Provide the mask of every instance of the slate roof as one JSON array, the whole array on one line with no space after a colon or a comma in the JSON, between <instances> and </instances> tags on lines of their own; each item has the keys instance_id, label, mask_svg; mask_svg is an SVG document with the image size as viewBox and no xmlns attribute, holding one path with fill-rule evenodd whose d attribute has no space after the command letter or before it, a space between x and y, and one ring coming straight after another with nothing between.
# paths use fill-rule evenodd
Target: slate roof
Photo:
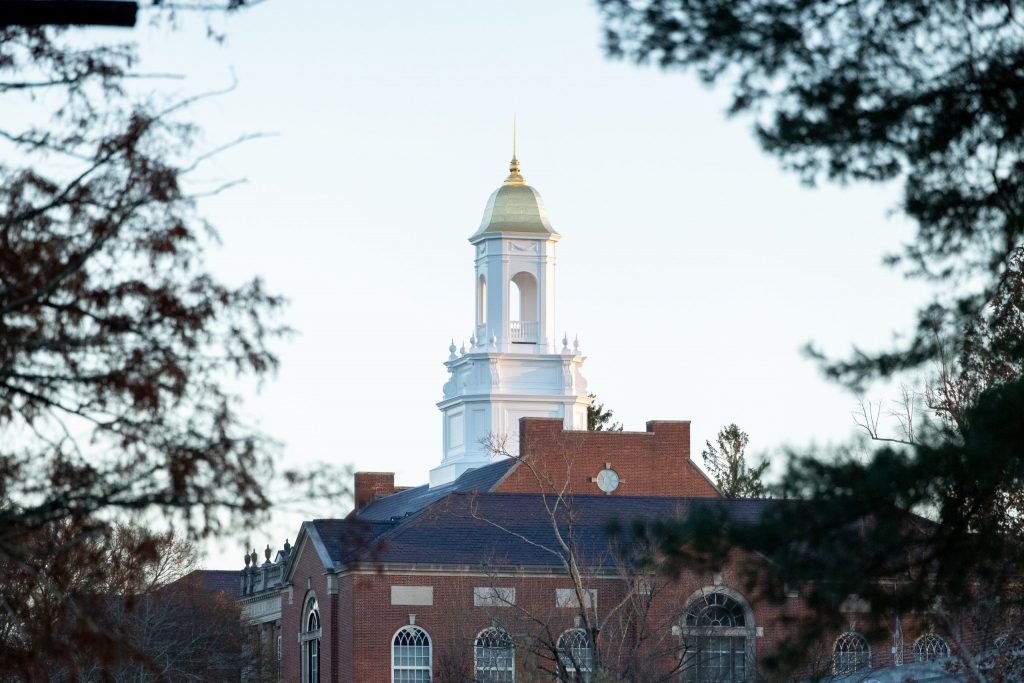
<instances>
[{"instance_id":1,"label":"slate roof","mask_svg":"<svg viewBox=\"0 0 1024 683\"><path fill-rule=\"evenodd\" d=\"M422 509L390 523L331 520L314 521L333 562L344 563L354 560L385 563L414 564L498 565L542 568L559 566L559 558L542 547L555 547L555 537L543 495L476 492L451 492ZM634 520L648 521L683 517L696 505L724 506L726 514L736 522L755 522L768 508L780 502L764 500L577 495L572 498L573 532L578 551L587 564L596 567L612 563L607 532L608 524L617 520L628 526ZM359 525L365 529L361 547L350 544Z\"/></svg>"},{"instance_id":2,"label":"slate roof","mask_svg":"<svg viewBox=\"0 0 1024 683\"><path fill-rule=\"evenodd\" d=\"M401 491L372 501L356 512L359 519L366 521L391 522L398 521L421 510L432 503L452 493L467 493L472 491L489 492L516 463L515 459L507 458L497 462L465 472L452 482L444 485L431 488L426 484Z\"/></svg>"},{"instance_id":3,"label":"slate roof","mask_svg":"<svg viewBox=\"0 0 1024 683\"><path fill-rule=\"evenodd\" d=\"M373 542L383 534L394 527L396 523L366 521L358 519L318 519L310 522L316 529L325 548L332 561L338 563L345 563L353 559L356 555L373 549ZM371 555L363 559L372 559Z\"/></svg>"},{"instance_id":4,"label":"slate roof","mask_svg":"<svg viewBox=\"0 0 1024 683\"><path fill-rule=\"evenodd\" d=\"M209 593L223 593L232 598L239 599L241 591L240 578L241 572L237 570L194 570L169 586L192 591L201 591Z\"/></svg>"}]
</instances>

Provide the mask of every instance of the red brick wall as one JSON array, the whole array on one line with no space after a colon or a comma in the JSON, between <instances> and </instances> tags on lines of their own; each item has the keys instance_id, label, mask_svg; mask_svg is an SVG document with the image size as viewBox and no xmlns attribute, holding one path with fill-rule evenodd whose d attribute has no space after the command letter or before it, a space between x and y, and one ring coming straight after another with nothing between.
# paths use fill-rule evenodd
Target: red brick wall
<instances>
[{"instance_id":1,"label":"red brick wall","mask_svg":"<svg viewBox=\"0 0 1024 683\"><path fill-rule=\"evenodd\" d=\"M572 626L578 610L555 606L555 589L572 587L568 577L556 575L504 577L484 574L425 572L420 574L376 572L340 576L337 594L328 597L323 569L307 545L294 577L294 601L283 600L284 681L299 682L301 649L298 640L305 587L311 581L320 602L325 635L321 656L321 681L347 683L391 683L391 640L398 629L410 623L409 614L415 614L415 624L426 630L432 640L434 681L441 683L460 665L471 672L474 637L495 620L525 645L523 638L538 636L538 627L526 615L550 624L555 635ZM651 647L670 649L680 638L671 634L671 626L682 622L688 599L702 589L728 588L740 593L754 611L755 625L764 631L755 640L759 661L774 651L808 608L799 597L789 596L780 602L767 599L758 588L748 590L742 568L753 558L736 553L720 572L690 573L659 588L648 617ZM516 607L474 607L473 587L515 587ZM619 578L589 580L588 586L598 590L598 610L602 618L624 594L626 584ZM433 605L391 605L392 585L433 587ZM929 630L927 624L908 615L903 621L905 662L911 661L913 640ZM891 664L891 637L882 636L871 642L872 666ZM827 667L836 633L822 634L820 645L808 647L806 653ZM605 625L603 650L607 657L626 656L612 645L621 626L614 618ZM551 677L530 676L527 646L518 648L517 681L547 680ZM846 616L858 631L867 632L871 626L867 614L851 614Z\"/></svg>"},{"instance_id":2,"label":"red brick wall","mask_svg":"<svg viewBox=\"0 0 1024 683\"><path fill-rule=\"evenodd\" d=\"M353 679L342 677L342 683L391 683L391 642L396 630L410 623L409 614L415 614L415 623L430 634L433 647L434 681L454 680L446 676L459 662L471 673L474 637L495 620L515 637L536 636L539 628L526 614L550 624L554 637L574 624L577 609L555 607L555 590L573 586L567 577L541 576L508 578L497 576L456 574L438 575L359 574L353 577L353 602L356 625L353 635ZM714 588L715 576L709 573L689 576L664 587L654 601L648 622L654 633L647 642L649 647L667 648L670 642L682 641L671 633L671 625L680 623L687 599L701 588ZM739 591L753 607L756 625L764 628L764 635L755 639L759 659L776 647L784 631L783 619L800 615L803 603L797 598L790 598L780 604L770 603L743 589L741 579L735 570L727 569L722 572L721 585ZM473 587L516 587L516 607L475 607L473 600ZM391 605L391 585L433 586L433 605ZM598 589L598 611L603 617L624 594L625 584L621 578L588 581L588 587ZM528 669L528 648L521 639L516 664L517 681L550 680L550 676L532 678ZM601 649L614 655L618 622L613 618L604 632L609 639ZM627 657L631 652L623 651L618 654Z\"/></svg>"},{"instance_id":3,"label":"red brick wall","mask_svg":"<svg viewBox=\"0 0 1024 683\"><path fill-rule=\"evenodd\" d=\"M395 473L391 472L356 472L354 477L355 499L355 510L359 509L364 505L378 497L389 495L397 491L394 482Z\"/></svg>"},{"instance_id":4,"label":"red brick wall","mask_svg":"<svg viewBox=\"0 0 1024 683\"><path fill-rule=\"evenodd\" d=\"M353 645L356 622L356 616L354 612L354 576L348 575L338 579L338 592L336 596L338 606L337 615L337 641L332 662L337 662L337 681L354 681L354 674L353 659L355 652ZM366 619L365 613L361 618Z\"/></svg>"},{"instance_id":5,"label":"red brick wall","mask_svg":"<svg viewBox=\"0 0 1024 683\"><path fill-rule=\"evenodd\" d=\"M322 683L390 683L392 636L415 615L415 624L425 629L432 639L434 680L442 683L460 665L471 671L475 635L496 620L518 639L536 634L538 627L524 613L550 624L555 635L572 626L577 609L555 607L555 589L572 587L568 578L557 573L506 578L463 572L446 573L440 567L418 573L389 573L385 571L345 575L338 579L336 595L328 595L325 571L313 546L305 542L298 551L291 602L285 594L282 602L283 680L298 683L300 675L300 621L308 585L312 587L319 600L325 635L321 652ZM592 478L608 464L618 472L623 484L611 495L709 497L720 495L690 459L690 427L688 422L649 422L644 433L564 431L561 420L526 418L520 422L520 452L525 462L514 467L495 491L537 493L539 481L562 487L568 472L570 489L573 493L600 493ZM740 568L753 558L736 554L719 573L689 574L663 588L648 618L648 625L664 634L659 648L672 648L671 625L681 623L688 598L701 588L725 587L739 592L753 608L756 626L764 631L755 641L759 659L774 651L808 609L799 597L790 596L780 602L767 599L758 587L750 589ZM356 475L357 506L395 490L391 473L360 473ZM475 607L473 601L473 587L515 587L517 607ZM392 585L432 586L432 605L391 605ZM625 594L623 579L594 579L588 585L598 590L598 612L602 615ZM910 661L913 640L927 631L926 625L909 618L903 622L906 661ZM891 641L880 636L872 645L872 665L889 664ZM814 655L827 667L836 633L822 634ZM525 668L527 647L518 648L517 681L550 680L550 676L534 676ZM859 630L868 631L867 614L847 616Z\"/></svg>"},{"instance_id":6,"label":"red brick wall","mask_svg":"<svg viewBox=\"0 0 1024 683\"><path fill-rule=\"evenodd\" d=\"M520 493L537 493L539 481L545 486L561 488L569 476L570 492L600 494L601 490L590 480L609 464L618 474L622 483L611 495L640 496L719 497L719 492L690 459L690 422L648 421L646 432L605 432L565 431L560 419L524 418L520 422L520 456L524 462L517 465L496 488L497 492Z\"/></svg>"},{"instance_id":7,"label":"red brick wall","mask_svg":"<svg viewBox=\"0 0 1024 683\"><path fill-rule=\"evenodd\" d=\"M327 581L323 565L315 549L306 536L306 542L296 549L295 568L292 576L291 593L284 591L282 595L282 680L289 683L299 683L301 674L301 647L298 639L303 626L302 619L305 602L309 594L314 594L318 601L324 638L321 644L320 657L321 683L338 681L330 676L335 660L336 645L332 646L330 640L337 640L338 611L342 606L328 594Z\"/></svg>"}]
</instances>

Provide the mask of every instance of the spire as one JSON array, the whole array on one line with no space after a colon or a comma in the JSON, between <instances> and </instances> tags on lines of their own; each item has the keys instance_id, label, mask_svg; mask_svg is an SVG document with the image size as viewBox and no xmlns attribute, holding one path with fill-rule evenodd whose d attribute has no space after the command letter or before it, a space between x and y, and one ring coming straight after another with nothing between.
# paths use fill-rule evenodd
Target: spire
<instances>
[{"instance_id":1,"label":"spire","mask_svg":"<svg viewBox=\"0 0 1024 683\"><path fill-rule=\"evenodd\" d=\"M514 113L513 120L513 155L509 167L510 175L505 179L505 184L511 184L520 185L525 184L525 180L520 174L520 166L517 157L517 143L516 116Z\"/></svg>"}]
</instances>

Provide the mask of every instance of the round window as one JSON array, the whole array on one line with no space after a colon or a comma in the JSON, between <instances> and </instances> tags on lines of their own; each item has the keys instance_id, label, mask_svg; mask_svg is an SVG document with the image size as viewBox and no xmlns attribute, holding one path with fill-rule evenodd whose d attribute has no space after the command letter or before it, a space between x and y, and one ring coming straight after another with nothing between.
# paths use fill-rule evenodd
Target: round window
<instances>
[{"instance_id":1,"label":"round window","mask_svg":"<svg viewBox=\"0 0 1024 683\"><path fill-rule=\"evenodd\" d=\"M606 468L599 473L596 478L596 482L601 490L606 493L610 493L619 487L620 479L618 475L613 469Z\"/></svg>"}]
</instances>

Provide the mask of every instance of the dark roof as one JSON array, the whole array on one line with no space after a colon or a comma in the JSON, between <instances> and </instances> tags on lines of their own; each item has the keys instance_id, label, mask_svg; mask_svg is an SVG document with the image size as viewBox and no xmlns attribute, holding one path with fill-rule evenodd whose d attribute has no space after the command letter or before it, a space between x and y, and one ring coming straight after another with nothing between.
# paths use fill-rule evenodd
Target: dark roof
<instances>
[{"instance_id":1,"label":"dark roof","mask_svg":"<svg viewBox=\"0 0 1024 683\"><path fill-rule=\"evenodd\" d=\"M318 519L311 521L332 561L344 563L363 551L372 551L373 541L396 525L390 522L375 522L358 519Z\"/></svg>"},{"instance_id":2,"label":"dark roof","mask_svg":"<svg viewBox=\"0 0 1024 683\"><path fill-rule=\"evenodd\" d=\"M399 521L452 493L466 493L474 491L489 492L517 461L511 458L506 458L485 466L469 470L452 482L432 488L427 485L423 485L407 489L372 501L356 512L357 518L367 521Z\"/></svg>"},{"instance_id":3,"label":"dark roof","mask_svg":"<svg viewBox=\"0 0 1024 683\"><path fill-rule=\"evenodd\" d=\"M169 587L179 588L187 590L211 593L224 593L231 598L239 598L241 591L240 579L242 573L238 570L195 570L175 581Z\"/></svg>"},{"instance_id":4,"label":"dark roof","mask_svg":"<svg viewBox=\"0 0 1024 683\"><path fill-rule=\"evenodd\" d=\"M451 493L416 514L395 523L358 553L358 560L389 563L492 565L549 567L559 565L560 557L544 549L557 547L544 496L536 494L482 493ZM614 519L628 526L632 521L649 521L684 517L696 505L724 506L725 515L736 522L754 522L777 501L765 500L574 495L571 505L575 543L581 558L592 567L612 562L607 529ZM321 533L330 533L337 521L322 520L317 523ZM343 562L356 558L349 548L345 557L336 554L328 548L333 560ZM369 526L379 529L385 525L378 524Z\"/></svg>"}]
</instances>

